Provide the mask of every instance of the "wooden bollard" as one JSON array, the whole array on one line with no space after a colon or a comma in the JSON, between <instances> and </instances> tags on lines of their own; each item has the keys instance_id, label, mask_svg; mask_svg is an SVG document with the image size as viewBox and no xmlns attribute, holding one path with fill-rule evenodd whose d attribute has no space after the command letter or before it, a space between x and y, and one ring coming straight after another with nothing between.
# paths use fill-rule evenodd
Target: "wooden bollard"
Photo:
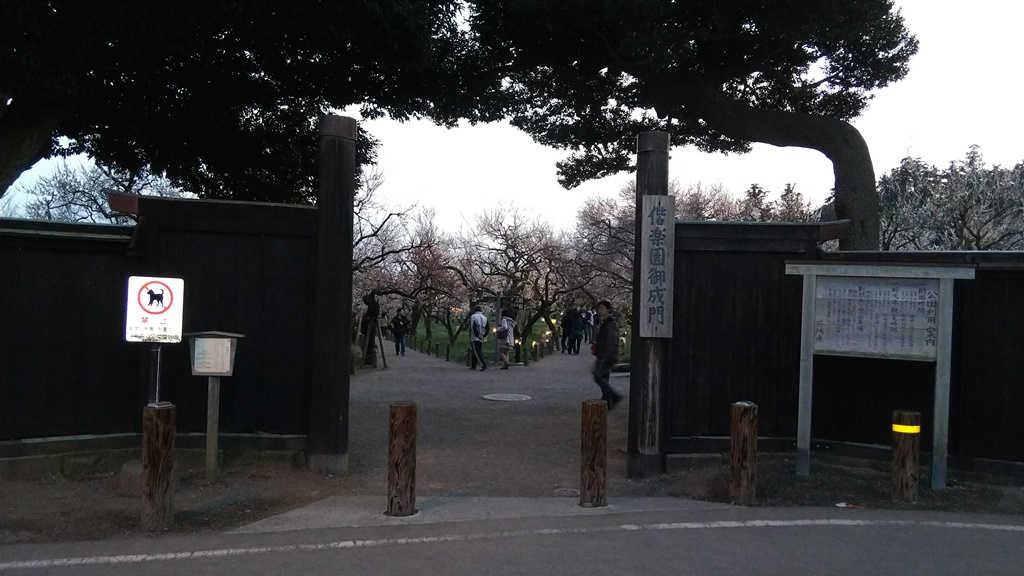
<instances>
[{"instance_id":1,"label":"wooden bollard","mask_svg":"<svg viewBox=\"0 0 1024 576\"><path fill-rule=\"evenodd\" d=\"M526 347L525 340L520 346L520 350L522 358L523 365L528 366L530 362L530 348Z\"/></svg>"},{"instance_id":2,"label":"wooden bollard","mask_svg":"<svg viewBox=\"0 0 1024 576\"><path fill-rule=\"evenodd\" d=\"M732 404L731 411L731 430L730 459L731 469L730 500L735 504L752 504L756 497L757 412L758 408L756 404L744 401Z\"/></svg>"},{"instance_id":3,"label":"wooden bollard","mask_svg":"<svg viewBox=\"0 0 1024 576\"><path fill-rule=\"evenodd\" d=\"M142 481L143 495L141 517L141 525L144 530L155 531L170 529L173 521L174 450L176 426L176 407L168 402L157 402L146 405L143 411Z\"/></svg>"},{"instance_id":4,"label":"wooden bollard","mask_svg":"<svg viewBox=\"0 0 1024 576\"><path fill-rule=\"evenodd\" d=\"M447 345L446 348L445 358L445 362L449 362L450 360L451 345Z\"/></svg>"},{"instance_id":5,"label":"wooden bollard","mask_svg":"<svg viewBox=\"0 0 1024 576\"><path fill-rule=\"evenodd\" d=\"M605 400L587 400L582 403L581 439L580 494L579 506L590 507L602 507L607 505L606 498L607 429L607 418L608 406Z\"/></svg>"},{"instance_id":6,"label":"wooden bollard","mask_svg":"<svg viewBox=\"0 0 1024 576\"><path fill-rule=\"evenodd\" d=\"M388 504L384 515L399 517L414 515L417 511L415 505L416 447L417 425L417 406L415 402L404 401L390 404L390 415L388 461Z\"/></svg>"},{"instance_id":7,"label":"wooden bollard","mask_svg":"<svg viewBox=\"0 0 1024 576\"><path fill-rule=\"evenodd\" d=\"M437 343L435 345L435 356L436 358L440 358L440 345L441 344Z\"/></svg>"},{"instance_id":8,"label":"wooden bollard","mask_svg":"<svg viewBox=\"0 0 1024 576\"><path fill-rule=\"evenodd\" d=\"M920 412L895 410L893 414L892 435L892 496L895 501L916 502L919 478Z\"/></svg>"}]
</instances>

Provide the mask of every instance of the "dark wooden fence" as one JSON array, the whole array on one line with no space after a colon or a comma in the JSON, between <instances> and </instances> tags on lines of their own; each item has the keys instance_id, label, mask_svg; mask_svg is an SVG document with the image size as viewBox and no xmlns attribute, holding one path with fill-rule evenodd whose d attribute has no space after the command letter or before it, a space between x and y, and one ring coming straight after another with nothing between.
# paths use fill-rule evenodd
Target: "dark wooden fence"
<instances>
[{"instance_id":1,"label":"dark wooden fence","mask_svg":"<svg viewBox=\"0 0 1024 576\"><path fill-rule=\"evenodd\" d=\"M744 399L758 403L760 435L771 437L795 437L799 367L801 279L785 275L785 261L816 258L819 241L835 234L837 228L819 225L691 222L677 224L676 235L674 340L672 358L673 383L667 393L668 453L719 450L728 443L731 403Z\"/></svg>"},{"instance_id":2,"label":"dark wooden fence","mask_svg":"<svg viewBox=\"0 0 1024 576\"><path fill-rule=\"evenodd\" d=\"M234 375L221 379L221 430L226 432L306 434L309 420L312 342L313 278L316 249L316 211L310 207L210 201L165 201L143 198L139 205L140 222L136 245L141 255L139 275L184 278L186 307L183 320L185 332L215 330L246 334L238 343ZM191 376L187 342L164 346L161 398L178 405L178 429L182 432L204 432L206 420L206 378Z\"/></svg>"},{"instance_id":3,"label":"dark wooden fence","mask_svg":"<svg viewBox=\"0 0 1024 576\"><path fill-rule=\"evenodd\" d=\"M145 387L140 385L139 355L124 342L126 280L138 262L128 254L133 229L118 226L78 225L0 219L0 408L0 440L4 439L82 434L101 434L134 431L141 427L141 407L145 402Z\"/></svg>"},{"instance_id":4,"label":"dark wooden fence","mask_svg":"<svg viewBox=\"0 0 1024 576\"><path fill-rule=\"evenodd\" d=\"M305 435L309 427L314 259L316 250L316 211L310 207L142 198L138 206L140 225L127 227L0 220L0 433L0 440L85 434L131 433L141 431L141 408L147 401L149 344L125 343L126 280L131 275L179 277L185 279L184 331L219 330L246 334L239 343L234 376L222 379L220 431ZM163 345L161 399L177 403L179 432L205 431L206 380L190 375L187 342Z\"/></svg>"},{"instance_id":5,"label":"dark wooden fence","mask_svg":"<svg viewBox=\"0 0 1024 576\"><path fill-rule=\"evenodd\" d=\"M891 263L956 264L976 265L976 280L956 281L949 449L953 466L969 469L998 467L998 462L1024 462L1024 426L1017 416L1024 394L1020 381L1024 368L1024 253L970 252L894 253L822 253L815 248L818 241L835 235L835 225L785 224L677 223L673 383L667 393L667 453L722 451L727 447L730 403L746 399L758 403L760 436L767 449L788 450L794 445L798 402L801 278L785 275L785 262L800 260ZM920 410L925 430L931 429L934 363L825 356L815 356L812 426L813 450L863 445L889 446L892 409ZM931 433L922 434L922 450L930 450Z\"/></svg>"}]
</instances>

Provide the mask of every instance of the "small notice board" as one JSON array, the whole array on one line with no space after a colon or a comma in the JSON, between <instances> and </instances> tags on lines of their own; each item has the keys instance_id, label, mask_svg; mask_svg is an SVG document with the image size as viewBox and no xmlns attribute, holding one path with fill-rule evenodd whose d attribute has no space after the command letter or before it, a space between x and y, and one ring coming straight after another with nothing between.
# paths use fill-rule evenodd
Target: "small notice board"
<instances>
[{"instance_id":1,"label":"small notice board","mask_svg":"<svg viewBox=\"0 0 1024 576\"><path fill-rule=\"evenodd\" d=\"M957 279L974 279L974 267L875 264L787 263L786 274L803 275L803 296L797 446L797 474L809 475L809 463L814 355L834 355L936 362L931 485L933 489L945 488L948 439L949 390L952 331L953 282Z\"/></svg>"},{"instance_id":2,"label":"small notice board","mask_svg":"<svg viewBox=\"0 0 1024 576\"><path fill-rule=\"evenodd\" d=\"M235 333L212 331L185 334L190 337L190 354L193 376L205 376L216 377L233 375L233 368L238 339L245 335Z\"/></svg>"}]
</instances>

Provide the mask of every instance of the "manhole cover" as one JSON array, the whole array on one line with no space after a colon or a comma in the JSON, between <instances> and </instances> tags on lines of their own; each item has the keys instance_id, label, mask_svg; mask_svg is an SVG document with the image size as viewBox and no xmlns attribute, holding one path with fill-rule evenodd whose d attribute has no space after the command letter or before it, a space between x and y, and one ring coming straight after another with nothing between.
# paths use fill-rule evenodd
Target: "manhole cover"
<instances>
[{"instance_id":1,"label":"manhole cover","mask_svg":"<svg viewBox=\"0 0 1024 576\"><path fill-rule=\"evenodd\" d=\"M579 489L565 488L561 488L554 491L556 496L565 497L576 497L580 495Z\"/></svg>"},{"instance_id":2,"label":"manhole cover","mask_svg":"<svg viewBox=\"0 0 1024 576\"><path fill-rule=\"evenodd\" d=\"M495 401L520 401L531 400L530 396L519 394L495 393L493 394L488 394L483 396L484 399Z\"/></svg>"}]
</instances>

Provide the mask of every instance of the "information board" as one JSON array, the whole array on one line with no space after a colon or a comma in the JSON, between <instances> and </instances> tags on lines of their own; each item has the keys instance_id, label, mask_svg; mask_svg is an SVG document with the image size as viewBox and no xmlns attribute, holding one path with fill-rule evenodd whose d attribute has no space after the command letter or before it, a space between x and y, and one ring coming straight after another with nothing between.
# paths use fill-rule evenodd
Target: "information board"
<instances>
[{"instance_id":1,"label":"information board","mask_svg":"<svg viewBox=\"0 0 1024 576\"><path fill-rule=\"evenodd\" d=\"M818 276L816 285L814 327L814 353L830 355L846 355L926 361L934 361L937 355L939 279L848 277Z\"/></svg>"},{"instance_id":2,"label":"information board","mask_svg":"<svg viewBox=\"0 0 1024 576\"><path fill-rule=\"evenodd\" d=\"M193 375L231 375L231 338L217 338L197 337L194 344L194 358Z\"/></svg>"}]
</instances>

